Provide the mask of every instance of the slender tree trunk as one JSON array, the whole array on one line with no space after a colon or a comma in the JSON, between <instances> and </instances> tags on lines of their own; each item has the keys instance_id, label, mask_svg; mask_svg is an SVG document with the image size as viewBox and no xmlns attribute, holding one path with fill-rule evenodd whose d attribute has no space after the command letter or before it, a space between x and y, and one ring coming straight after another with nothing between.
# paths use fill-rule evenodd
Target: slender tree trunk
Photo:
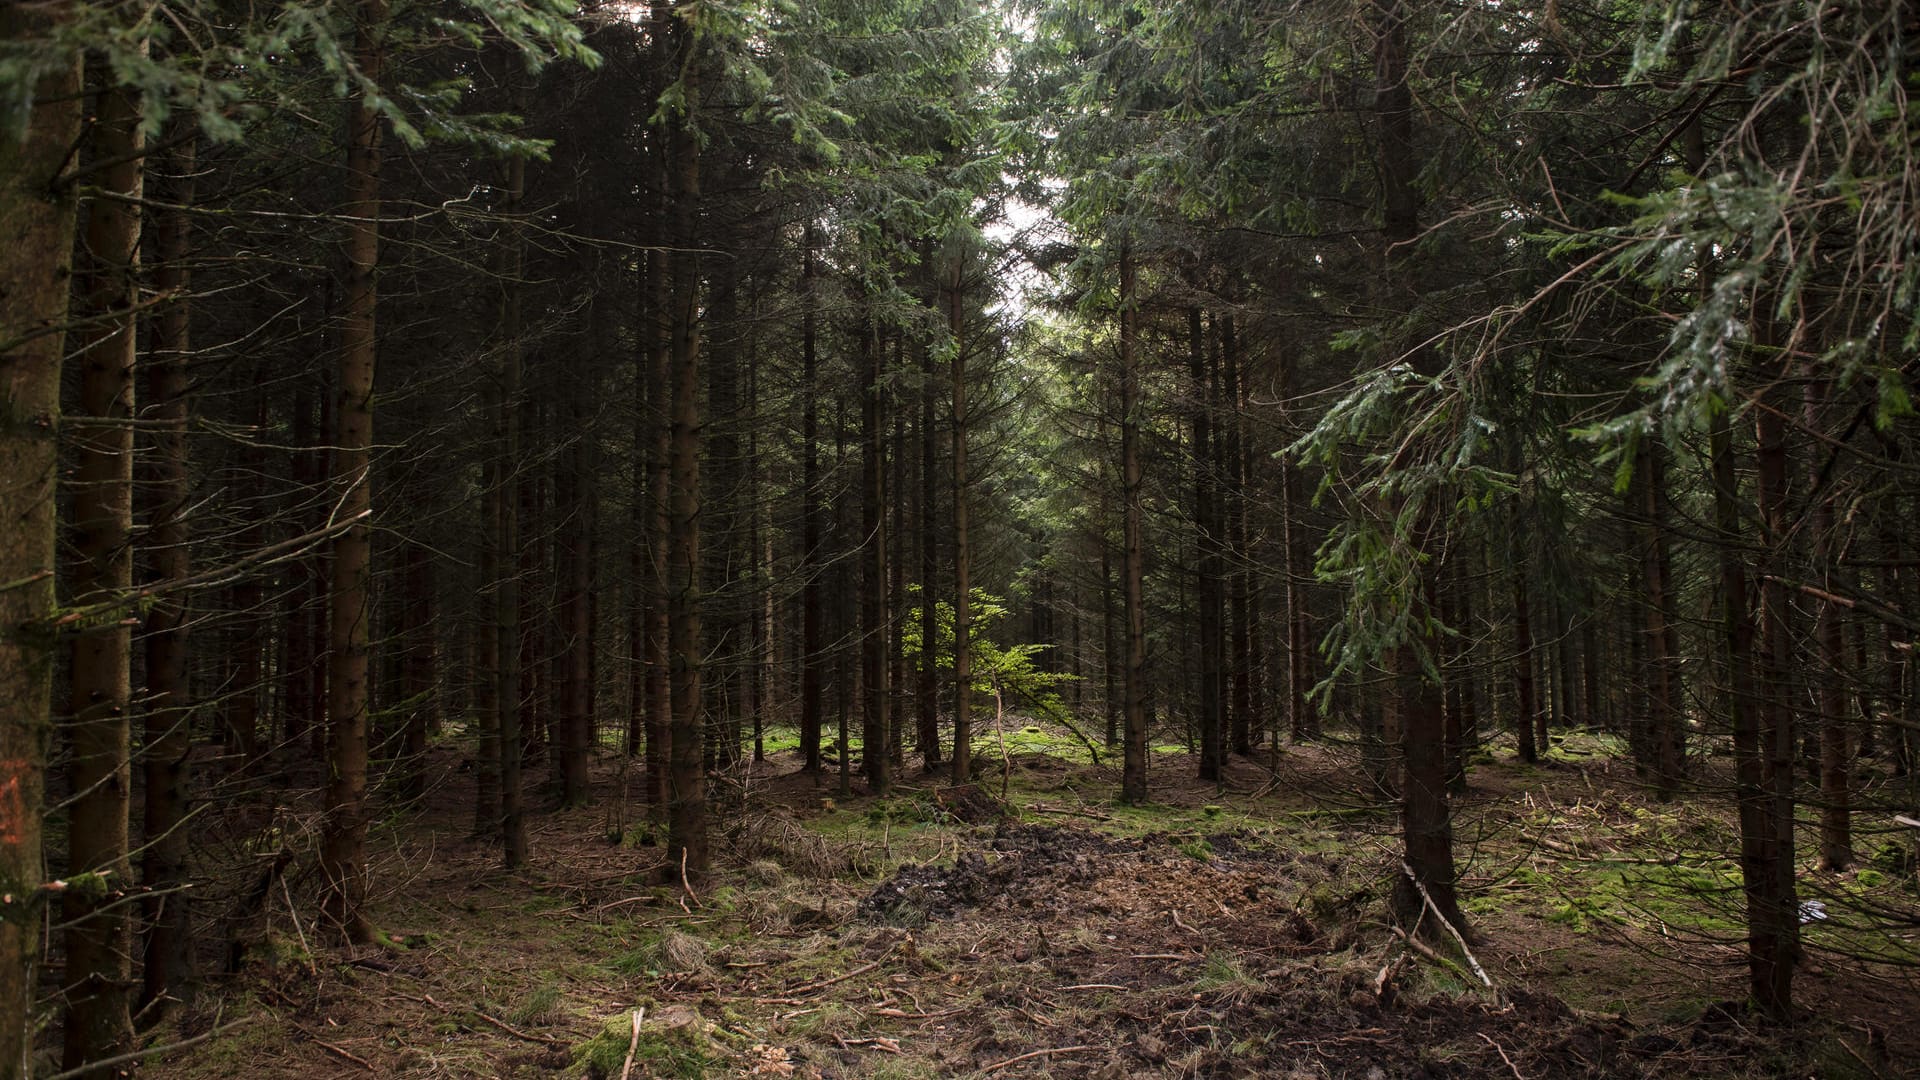
<instances>
[{"instance_id":1,"label":"slender tree trunk","mask_svg":"<svg viewBox=\"0 0 1920 1080\"><path fill-rule=\"evenodd\" d=\"M342 210L348 220L346 248L347 269L340 322L339 384L336 401L332 478L338 492L341 519L350 523L333 541L329 646L329 774L324 795L325 818L320 856L327 918L353 943L370 943L376 934L365 910L367 891L365 859L367 755L367 723L370 704L369 639L371 613L371 490L372 406L376 352L376 269L379 245L381 121L364 95L356 91L348 106L347 184ZM362 76L376 85L383 75L386 0L363 0L358 7L354 51Z\"/></svg>"},{"instance_id":2,"label":"slender tree trunk","mask_svg":"<svg viewBox=\"0 0 1920 1080\"><path fill-rule=\"evenodd\" d=\"M55 612L56 502L59 394L76 220L73 188L56 182L81 129L81 67L77 57L41 75L23 138L0 138L0 282L0 381L0 508L0 602L0 1080L25 1080L32 1075L34 993L39 977L44 876L41 815L49 750L54 638L47 624ZM48 9L0 5L0 40L38 36L49 29Z\"/></svg>"},{"instance_id":3,"label":"slender tree trunk","mask_svg":"<svg viewBox=\"0 0 1920 1080\"><path fill-rule=\"evenodd\" d=\"M825 601L823 575L824 511L820 495L818 435L819 394L817 360L817 320L815 250L818 240L816 226L809 220L803 241L802 294L803 467L802 516L803 539L801 564L805 578L802 590L801 635L800 738L804 772L817 775L823 771L822 741L823 723L822 673L827 660L823 653L822 612Z\"/></svg>"},{"instance_id":4,"label":"slender tree trunk","mask_svg":"<svg viewBox=\"0 0 1920 1080\"><path fill-rule=\"evenodd\" d=\"M592 663L594 622L590 614L594 579L592 478L595 474L586 404L595 395L594 380L583 373L576 377L569 428L575 435L562 467L563 480L555 485L565 492L558 500L564 525L555 542L561 547L562 608L561 667L564 672L558 754L562 806L579 807L588 802L589 762L593 715Z\"/></svg>"},{"instance_id":5,"label":"slender tree trunk","mask_svg":"<svg viewBox=\"0 0 1920 1080\"><path fill-rule=\"evenodd\" d=\"M73 638L70 651L70 807L67 876L101 875L64 893L67 1003L63 1065L69 1069L126 1051L133 1041L128 998L130 941L124 890L131 884L129 858L131 631L117 610ZM66 575L73 606L107 603L129 595L132 584L133 407L140 216L134 204L98 199L90 205L79 270L80 326L74 334L81 371L78 414L95 422L76 428L71 507L75 556ZM101 90L90 130L92 160L101 164L103 190L138 201L143 195L140 101L132 90L109 88Z\"/></svg>"},{"instance_id":6,"label":"slender tree trunk","mask_svg":"<svg viewBox=\"0 0 1920 1080\"><path fill-rule=\"evenodd\" d=\"M1827 871L1845 870L1852 862L1850 769L1851 745L1846 700L1845 612L1843 606L1830 598L1818 601L1814 640L1819 659L1813 667L1820 715L1820 865ZM1808 498L1812 499L1812 568L1828 598L1840 595L1835 487L1818 453L1808 453ZM1802 365L1803 389L1802 421L1806 431L1816 436L1824 431L1829 386L1810 363Z\"/></svg>"},{"instance_id":7,"label":"slender tree trunk","mask_svg":"<svg viewBox=\"0 0 1920 1080\"><path fill-rule=\"evenodd\" d=\"M1123 502L1123 588L1126 634L1123 676L1124 730L1122 800L1140 804L1148 799L1148 714L1146 704L1146 641L1144 599L1144 552L1138 375L1135 366L1137 315L1135 308L1135 271L1129 247L1123 242L1120 257L1119 326L1119 417L1121 433L1121 467Z\"/></svg>"},{"instance_id":8,"label":"slender tree trunk","mask_svg":"<svg viewBox=\"0 0 1920 1080\"><path fill-rule=\"evenodd\" d=\"M1280 493L1283 593L1285 614L1286 708L1289 733L1296 742L1319 736L1318 718L1307 699L1312 680L1307 603L1303 583L1310 569L1306 531L1302 519L1305 503L1301 490L1300 462L1289 456L1281 461ZM1293 360L1283 360L1279 374L1278 396L1289 414L1297 409L1291 399Z\"/></svg>"},{"instance_id":9,"label":"slender tree trunk","mask_svg":"<svg viewBox=\"0 0 1920 1080\"><path fill-rule=\"evenodd\" d=\"M1644 448L1640 460L1644 520L1642 544L1644 603L1647 617L1646 642L1649 674L1649 720L1646 740L1657 793L1663 801L1673 797L1683 776L1685 750L1680 719L1677 661L1677 631L1675 627L1671 564L1668 542L1666 471L1662 449L1657 441Z\"/></svg>"},{"instance_id":10,"label":"slender tree trunk","mask_svg":"<svg viewBox=\"0 0 1920 1080\"><path fill-rule=\"evenodd\" d=\"M1232 753L1250 758L1264 723L1256 709L1261 658L1256 654L1254 624L1256 602L1251 582L1246 489L1250 468L1242 449L1245 438L1242 420L1241 379L1232 316L1215 316L1219 349L1221 387L1218 400L1228 413L1222 425L1221 474L1225 479L1224 526L1228 563L1226 571L1227 599L1231 639L1229 644L1230 702L1229 709Z\"/></svg>"},{"instance_id":11,"label":"slender tree trunk","mask_svg":"<svg viewBox=\"0 0 1920 1080\"><path fill-rule=\"evenodd\" d=\"M672 728L669 638L669 563L672 378L671 343L673 338L672 255L654 253L656 272L651 283L651 339L648 352L649 418L653 426L648 492L650 523L647 534L650 565L646 669L646 785L649 820L655 827L667 824Z\"/></svg>"},{"instance_id":12,"label":"slender tree trunk","mask_svg":"<svg viewBox=\"0 0 1920 1080\"><path fill-rule=\"evenodd\" d=\"M938 721L938 541L937 440L936 425L937 374L933 350L922 341L919 346L922 354L922 383L919 426L920 577L921 649L918 677L918 740L925 771L932 772L942 759ZM922 243L922 259L930 277L932 273L931 243ZM938 286L929 286L936 294ZM930 307L936 299L929 297Z\"/></svg>"},{"instance_id":13,"label":"slender tree trunk","mask_svg":"<svg viewBox=\"0 0 1920 1080\"><path fill-rule=\"evenodd\" d=\"M700 457L703 419L698 398L701 384L700 269L696 250L701 181L700 141L692 126L700 106L700 44L684 22L676 22L673 33L680 38L684 114L669 120L672 232L680 251L673 254L670 343L672 388L669 501L668 564L671 722L668 808L670 852L690 875L704 876L709 866L703 747L703 652L700 547ZM676 4L675 18L685 18Z\"/></svg>"},{"instance_id":14,"label":"slender tree trunk","mask_svg":"<svg viewBox=\"0 0 1920 1080\"><path fill-rule=\"evenodd\" d=\"M1216 509L1212 417L1213 394L1201 310L1191 306L1187 314L1192 436L1190 454L1194 478L1194 515L1196 555L1194 584L1198 610L1196 719L1199 737L1198 775L1201 780L1216 781L1223 779L1223 638L1218 516Z\"/></svg>"},{"instance_id":15,"label":"slender tree trunk","mask_svg":"<svg viewBox=\"0 0 1920 1080\"><path fill-rule=\"evenodd\" d=\"M956 785L970 782L972 769L971 722L972 717L971 616L971 550L969 534L969 490L967 449L968 425L966 374L966 342L964 334L964 258L956 256L950 282L948 321L954 344L951 372L954 586L954 660L955 698L951 778Z\"/></svg>"},{"instance_id":16,"label":"slender tree trunk","mask_svg":"<svg viewBox=\"0 0 1920 1080\"><path fill-rule=\"evenodd\" d=\"M1440 620L1454 631L1455 637L1438 639L1441 656L1435 658L1444 676L1442 752L1446 790L1452 793L1461 793L1467 790L1464 726L1469 687L1466 674L1471 662L1457 642L1470 640L1461 609L1466 591L1461 585L1461 560L1456 554L1444 559L1439 570L1441 581L1438 599Z\"/></svg>"},{"instance_id":17,"label":"slender tree trunk","mask_svg":"<svg viewBox=\"0 0 1920 1080\"><path fill-rule=\"evenodd\" d=\"M401 699L407 704L401 752L401 795L409 801L417 801L426 795L428 745L433 717L438 704L436 683L435 608L434 564L432 551L424 544L410 540L404 544L405 555L401 647Z\"/></svg>"},{"instance_id":18,"label":"slender tree trunk","mask_svg":"<svg viewBox=\"0 0 1920 1080\"><path fill-rule=\"evenodd\" d=\"M492 614L492 727L498 764L498 804L488 814L497 819L506 869L524 866L529 855L524 813L522 701L526 607L521 587L522 540L520 522L521 417L523 373L523 316L524 236L519 220L525 193L525 161L516 157L507 162L507 205L512 235L503 250L499 300L499 366L492 424L494 444L488 493L492 530L490 549L496 573Z\"/></svg>"},{"instance_id":19,"label":"slender tree trunk","mask_svg":"<svg viewBox=\"0 0 1920 1080\"><path fill-rule=\"evenodd\" d=\"M1105 745L1111 749L1121 744L1121 701L1116 673L1123 666L1118 660L1117 632L1115 615L1112 549L1108 530L1103 478L1102 512L1100 520L1102 634L1102 708L1105 720Z\"/></svg>"},{"instance_id":20,"label":"slender tree trunk","mask_svg":"<svg viewBox=\"0 0 1920 1080\"><path fill-rule=\"evenodd\" d=\"M1539 759L1535 722L1538 707L1535 694L1534 664L1535 652L1532 636L1527 576L1524 564L1516 561L1512 573L1514 646L1513 675L1516 692L1518 714L1515 722L1519 759L1530 764Z\"/></svg>"},{"instance_id":21,"label":"slender tree trunk","mask_svg":"<svg viewBox=\"0 0 1920 1080\"><path fill-rule=\"evenodd\" d=\"M1780 580L1789 552L1786 498L1788 466L1783 417L1775 402L1762 400L1756 410L1758 500L1765 554L1759 613L1760 643L1755 710L1757 717L1755 763L1742 771L1742 793L1757 803L1756 858L1750 867L1742 866L1749 884L1750 963L1755 1000L1770 1017L1785 1021L1791 1014L1791 979L1799 951L1798 910L1794 877L1793 800L1794 738L1788 593Z\"/></svg>"},{"instance_id":22,"label":"slender tree trunk","mask_svg":"<svg viewBox=\"0 0 1920 1080\"><path fill-rule=\"evenodd\" d=\"M891 776L899 776L905 765L904 731L908 714L908 680L904 647L906 620L902 607L906 593L910 508L907 504L907 449L906 410L897 399L890 410L883 411L890 411L891 441L885 459L891 496L883 500L883 518L887 523L887 590L884 604L886 664L888 671L888 745ZM906 374L906 333L897 329L893 333L893 370L900 375Z\"/></svg>"},{"instance_id":23,"label":"slender tree trunk","mask_svg":"<svg viewBox=\"0 0 1920 1080\"><path fill-rule=\"evenodd\" d=\"M862 416L862 494L861 517L860 647L863 689L862 735L864 768L873 795L885 794L890 785L888 665L887 545L885 531L885 421L881 388L883 347L870 317L862 320L859 343Z\"/></svg>"},{"instance_id":24,"label":"slender tree trunk","mask_svg":"<svg viewBox=\"0 0 1920 1080\"><path fill-rule=\"evenodd\" d=\"M189 806L192 703L185 598L177 592L162 592L153 600L146 619L145 642L148 705L143 744L145 792L142 884L156 893L143 906L148 929L143 952L142 1009L164 999L187 1000L194 972L189 893L185 888L191 836L183 826ZM156 294L172 298L155 319L147 358L145 418L155 425L148 491L146 544L156 585L165 591L191 574L191 531L185 514L193 496L188 437L191 339L191 215L186 209L166 211L148 232ZM163 159L169 179L165 199L183 209L194 203L195 148L190 136Z\"/></svg>"}]
</instances>

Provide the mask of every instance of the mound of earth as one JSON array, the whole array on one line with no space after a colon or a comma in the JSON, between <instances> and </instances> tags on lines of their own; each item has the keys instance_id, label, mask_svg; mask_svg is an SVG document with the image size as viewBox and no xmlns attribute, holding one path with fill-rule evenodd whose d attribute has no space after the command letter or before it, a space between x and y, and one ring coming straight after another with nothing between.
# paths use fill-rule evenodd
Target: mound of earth
<instances>
[{"instance_id":1,"label":"mound of earth","mask_svg":"<svg viewBox=\"0 0 1920 1080\"><path fill-rule=\"evenodd\" d=\"M1039 893L1055 890L1064 884L1088 884L1103 874L1101 859L1143 849L1140 841L1117 841L1077 829L1002 823L985 852L965 851L948 868L930 864L905 866L892 878L874 889L858 906L862 915L887 921L920 921L952 917L960 911L998 900L1029 900Z\"/></svg>"}]
</instances>

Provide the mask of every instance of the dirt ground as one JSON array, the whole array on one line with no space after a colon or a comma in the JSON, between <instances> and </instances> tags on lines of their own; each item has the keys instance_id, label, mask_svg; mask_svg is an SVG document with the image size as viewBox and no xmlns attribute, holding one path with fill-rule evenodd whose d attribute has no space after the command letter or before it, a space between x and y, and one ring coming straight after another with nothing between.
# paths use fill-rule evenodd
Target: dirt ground
<instances>
[{"instance_id":1,"label":"dirt ground","mask_svg":"<svg viewBox=\"0 0 1920 1080\"><path fill-rule=\"evenodd\" d=\"M835 796L836 777L805 776L782 754L723 786L730 820L712 879L685 887L620 800L532 819L532 866L507 874L492 845L471 839L472 778L453 748L438 752L439 783L422 813L388 823L376 867L379 921L401 944L346 952L325 945L301 890L269 897L244 965L171 1022L170 1038L209 1037L145 1068L167 1077L542 1077L699 1076L904 1078L957 1076L1354 1078L1897 1077L1920 1068L1920 992L1911 969L1815 951L1796 989L1808 1015L1785 1034L1761 1032L1740 1008L1744 971L1724 889L1685 854L1716 851L1727 821L1713 796L1676 809L1651 806L1616 764L1575 755L1534 769L1503 760L1479 765L1457 821L1472 960L1441 933L1417 951L1406 946L1385 904L1397 869L1392 812L1363 802L1343 753L1288 746L1276 765L1236 762L1224 786L1194 782L1184 754L1156 754L1153 807L1114 807L1114 771L1036 753L985 761L979 785L958 791L918 778L882 799ZM1893 881L1872 897L1909 921L1871 930L1889 959L1915 957L1912 889ZM599 791L620 784L607 759Z\"/></svg>"}]
</instances>

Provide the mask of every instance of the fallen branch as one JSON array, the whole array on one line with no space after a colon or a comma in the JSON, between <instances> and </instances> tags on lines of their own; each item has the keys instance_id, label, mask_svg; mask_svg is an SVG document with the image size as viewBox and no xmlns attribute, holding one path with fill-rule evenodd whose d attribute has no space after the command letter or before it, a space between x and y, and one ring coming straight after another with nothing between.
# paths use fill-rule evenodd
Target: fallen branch
<instances>
[{"instance_id":1,"label":"fallen branch","mask_svg":"<svg viewBox=\"0 0 1920 1080\"><path fill-rule=\"evenodd\" d=\"M1427 908L1455 940L1472 971L1489 990L1494 990L1494 984L1469 949L1463 935L1443 914L1432 899L1426 887L1415 874L1409 863L1402 861L1401 865L1403 872L1419 893Z\"/></svg>"},{"instance_id":2,"label":"fallen branch","mask_svg":"<svg viewBox=\"0 0 1920 1080\"><path fill-rule=\"evenodd\" d=\"M631 1035L630 1042L621 1073L621 1080L630 1080L630 1076L636 1054L645 1014L645 1007L639 1007L631 1015Z\"/></svg>"},{"instance_id":3,"label":"fallen branch","mask_svg":"<svg viewBox=\"0 0 1920 1080\"><path fill-rule=\"evenodd\" d=\"M1469 973L1457 963L1441 954L1397 926L1392 926L1388 928L1405 943L1412 951L1450 971L1465 977Z\"/></svg>"},{"instance_id":4,"label":"fallen branch","mask_svg":"<svg viewBox=\"0 0 1920 1080\"><path fill-rule=\"evenodd\" d=\"M835 1036L836 1042L844 1049L849 1049L857 1046L870 1045L882 1050L899 1055L904 1053L895 1040L885 1037L869 1037L847 1038Z\"/></svg>"},{"instance_id":5,"label":"fallen branch","mask_svg":"<svg viewBox=\"0 0 1920 1080\"><path fill-rule=\"evenodd\" d=\"M687 872L688 850L684 845L681 852L680 867L680 881L687 896L691 898L695 907L703 907L698 896L690 885Z\"/></svg>"},{"instance_id":6,"label":"fallen branch","mask_svg":"<svg viewBox=\"0 0 1920 1080\"><path fill-rule=\"evenodd\" d=\"M470 1014L480 1019L512 1036L531 1042L558 1048L567 1048L570 1044L564 1041L522 1032L502 1021L476 1008L465 1008L451 1005L441 1002L429 995L414 999L455 1015ZM401 993L401 997L412 997Z\"/></svg>"},{"instance_id":7,"label":"fallen branch","mask_svg":"<svg viewBox=\"0 0 1920 1080\"><path fill-rule=\"evenodd\" d=\"M592 909L590 913L598 913L626 905L638 903L658 903L658 898L651 894L625 898L600 905Z\"/></svg>"},{"instance_id":8,"label":"fallen branch","mask_svg":"<svg viewBox=\"0 0 1920 1080\"><path fill-rule=\"evenodd\" d=\"M1083 817L1093 820L1106 822L1114 819L1109 815L1103 815L1092 811L1079 809L1050 807L1042 803L1036 803L1026 807L1029 811L1046 814Z\"/></svg>"},{"instance_id":9,"label":"fallen branch","mask_svg":"<svg viewBox=\"0 0 1920 1080\"><path fill-rule=\"evenodd\" d=\"M1130 987L1118 984L1110 984L1093 983L1089 984L1077 984L1058 988L1061 992L1072 991L1106 990L1129 991Z\"/></svg>"},{"instance_id":10,"label":"fallen branch","mask_svg":"<svg viewBox=\"0 0 1920 1080\"><path fill-rule=\"evenodd\" d=\"M153 1056L172 1052L190 1047L249 1023L258 1018L253 1016L246 1016L224 1025L218 1024L219 1013L216 1011L215 1026L203 1033L174 1043L159 1045L87 1063L82 1066L54 1074L44 1080L75 1080L79 1077Z\"/></svg>"},{"instance_id":11,"label":"fallen branch","mask_svg":"<svg viewBox=\"0 0 1920 1080\"><path fill-rule=\"evenodd\" d=\"M1097 1050L1097 1047L1086 1045L1078 1045L1066 1047L1044 1049L1026 1053L985 1066L981 1071L987 1073L1028 1060L1059 1055L1090 1052Z\"/></svg>"},{"instance_id":12,"label":"fallen branch","mask_svg":"<svg viewBox=\"0 0 1920 1080\"><path fill-rule=\"evenodd\" d=\"M474 1015L506 1033L520 1039L558 1048L565 1048L569 1046L567 1042L520 1031L482 1011L472 1010Z\"/></svg>"},{"instance_id":13,"label":"fallen branch","mask_svg":"<svg viewBox=\"0 0 1920 1080\"><path fill-rule=\"evenodd\" d=\"M897 942L876 960L829 979L821 980L788 990L787 994L794 995L808 993L830 986L878 968L899 947Z\"/></svg>"},{"instance_id":14,"label":"fallen branch","mask_svg":"<svg viewBox=\"0 0 1920 1080\"><path fill-rule=\"evenodd\" d=\"M377 1074L379 1070L373 1064L343 1048L321 1038L309 1029L289 1019L289 1025L307 1036L310 1040L326 1050L369 1071Z\"/></svg>"}]
</instances>

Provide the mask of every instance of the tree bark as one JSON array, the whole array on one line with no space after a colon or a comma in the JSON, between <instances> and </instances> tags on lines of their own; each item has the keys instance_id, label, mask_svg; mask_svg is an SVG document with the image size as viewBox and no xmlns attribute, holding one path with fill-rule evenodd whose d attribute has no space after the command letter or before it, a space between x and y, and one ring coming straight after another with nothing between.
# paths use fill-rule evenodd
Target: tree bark
<instances>
[{"instance_id":1,"label":"tree bark","mask_svg":"<svg viewBox=\"0 0 1920 1080\"><path fill-rule=\"evenodd\" d=\"M1517 750L1520 761L1534 763L1539 759L1539 748L1536 742L1536 716L1539 708L1536 699L1534 670L1535 650L1531 631L1530 604L1526 569L1523 561L1516 559L1512 571L1514 634L1513 675L1517 702L1516 733L1518 740Z\"/></svg>"},{"instance_id":2,"label":"tree bark","mask_svg":"<svg viewBox=\"0 0 1920 1080\"><path fill-rule=\"evenodd\" d=\"M1789 551L1786 497L1788 467L1783 418L1776 402L1762 400L1756 410L1758 497L1765 566L1760 594L1760 649L1754 702L1757 726L1744 734L1751 743L1751 762L1743 758L1740 774L1745 822L1745 801L1755 802L1752 863L1742 860L1749 901L1749 953L1754 999L1771 1018L1784 1021L1791 1013L1791 981L1799 950L1798 907L1794 876L1793 798L1794 738L1788 593L1780 579ZM1749 833L1743 828L1743 853Z\"/></svg>"},{"instance_id":3,"label":"tree bark","mask_svg":"<svg viewBox=\"0 0 1920 1080\"><path fill-rule=\"evenodd\" d=\"M691 876L704 876L710 867L702 740L703 710L700 481L702 428L701 388L700 266L696 253L701 182L700 140L693 126L700 107L702 57L699 44L676 4L673 34L679 39L684 112L668 121L672 231L678 250L671 257L672 276L670 317L671 411L668 553L668 609L671 715L668 806L669 854Z\"/></svg>"},{"instance_id":4,"label":"tree bark","mask_svg":"<svg viewBox=\"0 0 1920 1080\"><path fill-rule=\"evenodd\" d=\"M0 618L0 1080L27 1080L31 1075L34 994L39 978L43 885L42 823L55 653L49 621L55 610L57 431L76 213L73 188L57 182L67 154L78 138L82 113L80 64L77 57L41 75L23 139L0 138L0 283L0 386L8 389L0 398L0 522ZM40 8L0 5L0 39L26 38L47 32L51 22Z\"/></svg>"},{"instance_id":5,"label":"tree bark","mask_svg":"<svg viewBox=\"0 0 1920 1080\"><path fill-rule=\"evenodd\" d=\"M1129 245L1122 243L1119 267L1119 419L1121 434L1121 469L1123 504L1123 542L1122 577L1125 631L1125 660L1123 672L1124 733L1122 799L1137 804L1148 799L1148 717L1146 705L1146 641L1144 599L1144 553L1138 377L1135 365L1137 314L1135 307L1135 270Z\"/></svg>"},{"instance_id":6,"label":"tree bark","mask_svg":"<svg viewBox=\"0 0 1920 1080\"><path fill-rule=\"evenodd\" d=\"M924 769L931 773L943 759L938 722L938 539L937 436L936 427L937 375L934 352L922 341L919 347L923 355L919 426L920 578L921 650L918 677L918 738ZM930 243L921 244L923 265L931 279L933 263ZM929 289L937 294L937 285L929 281ZM938 297L928 297L931 307Z\"/></svg>"},{"instance_id":7,"label":"tree bark","mask_svg":"<svg viewBox=\"0 0 1920 1080\"><path fill-rule=\"evenodd\" d=\"M67 1070L127 1051L133 1042L129 1005L130 950L128 908L121 900L129 881L131 634L124 612L114 612L70 639L70 786L74 794L69 814L68 888L64 898L67 1002L63 1062ZM80 328L74 334L81 373L77 414L92 421L73 432L72 545L75 555L66 577L73 606L109 603L128 596L132 586L133 426L140 213L133 203L97 198L89 207L78 279ZM140 100L130 88L107 87L100 92L89 135L93 162L100 164L102 189L136 202L144 196Z\"/></svg>"},{"instance_id":8,"label":"tree bark","mask_svg":"<svg viewBox=\"0 0 1920 1080\"><path fill-rule=\"evenodd\" d=\"M801 600L800 740L804 771L812 775L823 772L822 736L823 730L822 672L828 660L823 654L822 618L824 602L824 511L820 495L818 432L819 398L817 356L817 319L815 250L818 241L816 225L809 220L804 233L802 277L802 368L803 394L802 565L805 576Z\"/></svg>"},{"instance_id":9,"label":"tree bark","mask_svg":"<svg viewBox=\"0 0 1920 1080\"><path fill-rule=\"evenodd\" d=\"M148 699L143 746L145 792L142 884L158 893L143 906L148 929L142 956L142 1009L165 999L185 1000L190 996L193 964L189 893L185 889L190 833L182 827L189 805L192 708L185 598L175 592L161 592L152 602L144 628ZM156 425L148 482L147 547L155 584L163 589L185 580L191 572L191 530L185 514L193 493L187 425L189 415L191 334L191 214L182 209L165 212L148 232L155 293L171 298L155 319L147 357L145 418ZM164 158L168 201L184 209L194 203L195 148L190 136Z\"/></svg>"},{"instance_id":10,"label":"tree bark","mask_svg":"<svg viewBox=\"0 0 1920 1080\"><path fill-rule=\"evenodd\" d=\"M1678 643L1673 598L1671 559L1668 543L1666 472L1662 446L1656 441L1643 449L1640 460L1643 503L1642 565L1646 624L1646 651L1649 674L1649 718L1646 743L1658 796L1664 801L1673 798L1684 773L1685 748L1679 705Z\"/></svg>"},{"instance_id":11,"label":"tree bark","mask_svg":"<svg viewBox=\"0 0 1920 1080\"><path fill-rule=\"evenodd\" d=\"M969 489L967 449L968 421L966 374L966 341L964 333L964 257L955 256L948 296L948 322L954 350L951 362L951 420L953 499L954 609L954 728L951 775L956 786L970 782L972 769L971 726L972 701L970 640L971 628L971 551L969 533Z\"/></svg>"},{"instance_id":12,"label":"tree bark","mask_svg":"<svg viewBox=\"0 0 1920 1080\"><path fill-rule=\"evenodd\" d=\"M1827 871L1842 871L1852 863L1850 770L1851 742L1846 702L1845 609L1831 598L1818 600L1814 640L1819 660L1813 666L1819 711L1820 866ZM1836 551L1838 542L1835 485L1818 453L1807 454L1808 498L1813 500L1811 520L1813 572L1828 597L1842 594ZM1802 423L1807 432L1817 437L1826 430L1825 415L1829 386L1809 362L1802 365L1803 389Z\"/></svg>"},{"instance_id":13,"label":"tree bark","mask_svg":"<svg viewBox=\"0 0 1920 1080\"><path fill-rule=\"evenodd\" d=\"M870 317L862 320L859 343L862 418L861 611L860 642L863 688L863 764L872 794L884 794L890 786L888 651L889 642L887 541L885 523L886 480L885 423L881 383L883 347Z\"/></svg>"},{"instance_id":14,"label":"tree bark","mask_svg":"<svg viewBox=\"0 0 1920 1080\"><path fill-rule=\"evenodd\" d=\"M330 727L329 774L324 797L325 818L320 856L326 916L350 942L370 943L376 934L365 909L367 894L365 858L370 615L372 404L376 355L377 260L379 243L381 130L379 117L363 93L356 91L349 99L347 179L342 211L348 220L332 468L342 519L350 523L332 544L328 695ZM363 77L376 84L383 75L386 0L363 0L357 10L354 51Z\"/></svg>"},{"instance_id":15,"label":"tree bark","mask_svg":"<svg viewBox=\"0 0 1920 1080\"><path fill-rule=\"evenodd\" d=\"M1201 310L1196 306L1187 310L1190 393L1192 402L1190 458L1193 470L1196 561L1194 583L1198 609L1196 722L1199 736L1198 776L1202 781L1220 781L1223 776L1223 612L1219 547L1220 532L1216 508L1212 418L1213 394Z\"/></svg>"}]
</instances>

